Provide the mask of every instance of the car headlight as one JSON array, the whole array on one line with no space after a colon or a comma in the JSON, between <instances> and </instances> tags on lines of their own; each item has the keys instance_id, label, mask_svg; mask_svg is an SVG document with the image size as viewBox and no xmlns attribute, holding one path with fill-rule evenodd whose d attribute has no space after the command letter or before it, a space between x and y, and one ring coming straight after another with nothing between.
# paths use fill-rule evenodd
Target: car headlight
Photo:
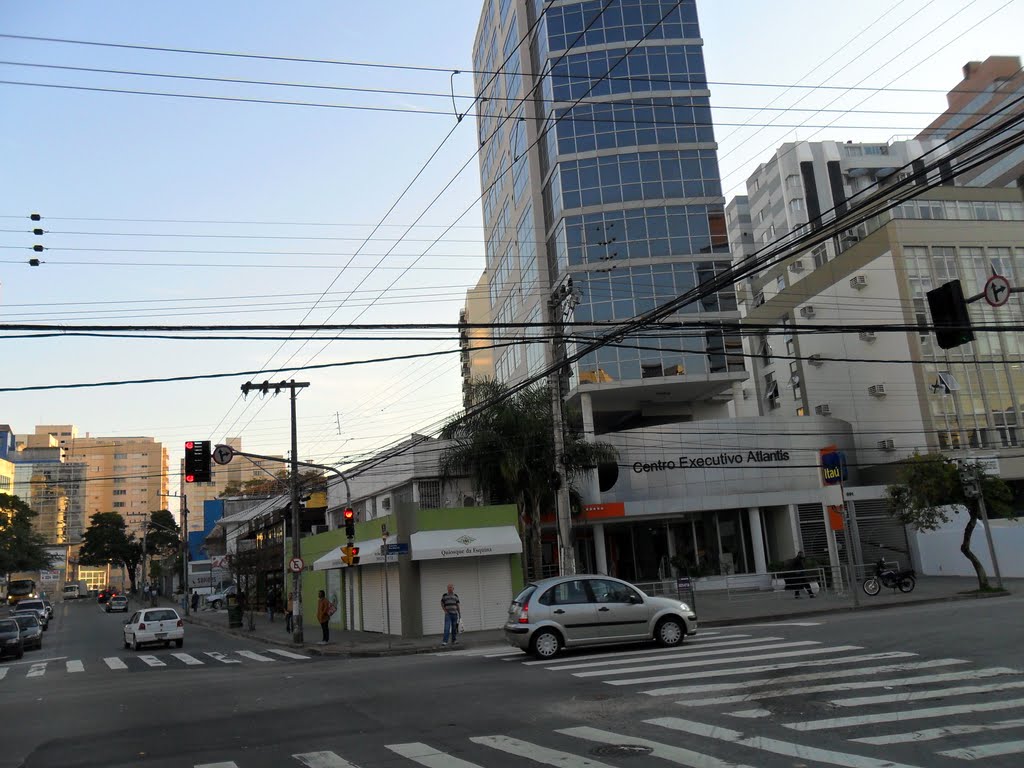
<instances>
[{"instance_id":1,"label":"car headlight","mask_svg":"<svg viewBox=\"0 0 1024 768\"><path fill-rule=\"evenodd\" d=\"M681 610L685 612L690 612L691 608L685 603L681 603L680 606Z\"/></svg>"},{"instance_id":2,"label":"car headlight","mask_svg":"<svg viewBox=\"0 0 1024 768\"><path fill-rule=\"evenodd\" d=\"M6 644L11 645L16 644L18 643L20 638L10 638L6 640Z\"/></svg>"}]
</instances>

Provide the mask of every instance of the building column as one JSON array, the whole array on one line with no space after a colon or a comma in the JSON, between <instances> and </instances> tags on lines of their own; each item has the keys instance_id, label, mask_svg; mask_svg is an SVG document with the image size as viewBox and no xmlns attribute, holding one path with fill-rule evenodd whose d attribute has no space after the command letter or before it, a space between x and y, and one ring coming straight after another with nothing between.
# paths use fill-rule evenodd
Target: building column
<instances>
[{"instance_id":1,"label":"building column","mask_svg":"<svg viewBox=\"0 0 1024 768\"><path fill-rule=\"evenodd\" d=\"M595 552L595 565L596 573L604 575L608 575L608 569L606 548L604 532L604 524L596 523L592 526L593 534L593 540Z\"/></svg>"},{"instance_id":2,"label":"building column","mask_svg":"<svg viewBox=\"0 0 1024 768\"><path fill-rule=\"evenodd\" d=\"M752 539L755 573L767 573L767 564L760 512L759 507L752 507L747 510L750 535Z\"/></svg>"},{"instance_id":3,"label":"building column","mask_svg":"<svg viewBox=\"0 0 1024 768\"><path fill-rule=\"evenodd\" d=\"M582 393L580 397L584 439L588 442L596 442L593 413L592 399L590 393ZM585 504L600 503L601 497L598 470L593 470L585 473L583 486L580 490Z\"/></svg>"},{"instance_id":4,"label":"building column","mask_svg":"<svg viewBox=\"0 0 1024 768\"><path fill-rule=\"evenodd\" d=\"M790 552L785 557L786 560L792 559L803 547L799 524L799 512L796 504L786 505L790 526L791 541Z\"/></svg>"}]
</instances>

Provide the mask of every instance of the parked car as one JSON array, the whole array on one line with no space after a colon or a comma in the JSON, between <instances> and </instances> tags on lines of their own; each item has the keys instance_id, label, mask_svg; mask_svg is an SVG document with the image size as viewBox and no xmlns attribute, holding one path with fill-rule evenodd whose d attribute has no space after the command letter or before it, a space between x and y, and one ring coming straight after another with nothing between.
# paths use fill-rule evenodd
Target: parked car
<instances>
[{"instance_id":1,"label":"parked car","mask_svg":"<svg viewBox=\"0 0 1024 768\"><path fill-rule=\"evenodd\" d=\"M23 642L19 625L16 619L10 618L0 619L0 659L6 656L10 656L19 659L23 657L24 653L24 649Z\"/></svg>"},{"instance_id":2,"label":"parked car","mask_svg":"<svg viewBox=\"0 0 1024 768\"><path fill-rule=\"evenodd\" d=\"M29 612L36 615L44 631L48 629L49 619L49 613L46 608L45 601L38 599L32 599L30 600L22 600L15 606L12 615Z\"/></svg>"},{"instance_id":3,"label":"parked car","mask_svg":"<svg viewBox=\"0 0 1024 768\"><path fill-rule=\"evenodd\" d=\"M103 603L107 602L110 598L119 594L118 590L113 588L108 588L100 591L97 596L97 603Z\"/></svg>"},{"instance_id":4,"label":"parked car","mask_svg":"<svg viewBox=\"0 0 1024 768\"><path fill-rule=\"evenodd\" d=\"M52 604L50 600L45 598L41 601L43 602L47 612L47 621L52 620L53 616L53 608Z\"/></svg>"},{"instance_id":5,"label":"parked car","mask_svg":"<svg viewBox=\"0 0 1024 768\"><path fill-rule=\"evenodd\" d=\"M681 644L686 636L697 632L697 616L690 606L678 599L649 596L625 581L602 575L576 575L541 580L527 585L511 603L504 631L507 642L542 659L552 658L563 648L652 640L669 647Z\"/></svg>"},{"instance_id":6,"label":"parked car","mask_svg":"<svg viewBox=\"0 0 1024 768\"><path fill-rule=\"evenodd\" d=\"M105 611L109 613L114 612L128 612L128 598L123 595L116 595L108 600L105 605Z\"/></svg>"},{"instance_id":7,"label":"parked car","mask_svg":"<svg viewBox=\"0 0 1024 768\"><path fill-rule=\"evenodd\" d=\"M174 609L166 608L151 608L135 612L125 623L123 630L124 647L137 651L142 644L162 643L169 648L172 641L179 648L184 646L184 626L182 620Z\"/></svg>"},{"instance_id":8,"label":"parked car","mask_svg":"<svg viewBox=\"0 0 1024 768\"><path fill-rule=\"evenodd\" d=\"M24 650L37 649L42 649L43 628L36 614L30 611L25 611L14 614L13 618L17 623L20 630L23 648Z\"/></svg>"},{"instance_id":9,"label":"parked car","mask_svg":"<svg viewBox=\"0 0 1024 768\"><path fill-rule=\"evenodd\" d=\"M222 590L206 596L205 600L210 607L217 609L224 607L227 603L229 597L237 594L237 586L232 584Z\"/></svg>"}]
</instances>

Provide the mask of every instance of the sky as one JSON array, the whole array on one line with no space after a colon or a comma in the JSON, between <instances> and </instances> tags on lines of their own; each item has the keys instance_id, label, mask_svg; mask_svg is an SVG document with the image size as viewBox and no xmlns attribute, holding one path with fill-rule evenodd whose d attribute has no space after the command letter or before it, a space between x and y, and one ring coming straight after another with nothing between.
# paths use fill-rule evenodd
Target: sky
<instances>
[{"instance_id":1,"label":"sky","mask_svg":"<svg viewBox=\"0 0 1024 768\"><path fill-rule=\"evenodd\" d=\"M0 34L268 56L440 68L428 71L178 53L0 37L0 323L200 324L453 323L484 266L474 119L455 120L451 92L463 110L469 105L471 51L481 7L480 0L353 2L73 2L38 1L0 4ZM183 441L241 435L246 451L284 455L289 442L287 397L240 398L243 382L292 378L310 383L298 399L300 458L330 464L356 460L415 432L436 428L462 404L457 344L451 332L416 332L423 340L288 340L288 332L273 332L274 340L181 340L70 337L24 338L7 330L0 333L0 388L91 383L234 372L240 375L194 381L18 392L0 390L0 421L25 434L37 424L75 423L83 435L153 435L171 450L173 488ZM966 61L1023 52L1024 4L1019 0L791 0L786 3L698 0L726 196L742 194L746 177L783 141L802 140L884 141L913 136L945 107L945 93L960 81ZM294 372L292 367L436 353L444 355ZM341 89L417 91L429 96ZM132 90L218 99L116 92ZM257 80L263 85L193 78Z\"/></svg>"}]
</instances>

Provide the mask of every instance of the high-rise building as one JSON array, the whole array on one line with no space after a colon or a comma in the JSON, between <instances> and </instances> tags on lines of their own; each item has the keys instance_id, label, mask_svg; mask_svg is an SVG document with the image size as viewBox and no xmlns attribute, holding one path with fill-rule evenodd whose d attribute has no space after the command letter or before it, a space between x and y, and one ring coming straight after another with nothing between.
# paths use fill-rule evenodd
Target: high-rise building
<instances>
[{"instance_id":1,"label":"high-rise building","mask_svg":"<svg viewBox=\"0 0 1024 768\"><path fill-rule=\"evenodd\" d=\"M188 521L188 528L190 532L204 531L204 501L217 499L233 488L241 488L251 480L268 480L282 471L288 471L289 465L283 456L273 457L278 460L266 459L251 459L237 455L231 462L225 465L211 464L211 481L207 483L184 483L184 459L181 460L180 478L180 495L186 497L190 514ZM226 443L238 451L242 451L242 439L237 437L227 439ZM176 510L179 506L173 503L170 508ZM282 486L283 491L288 489Z\"/></svg>"},{"instance_id":2,"label":"high-rise building","mask_svg":"<svg viewBox=\"0 0 1024 768\"><path fill-rule=\"evenodd\" d=\"M476 94L481 98L478 132L491 318L496 324L545 322L554 314L579 324L624 321L684 294L730 267L724 208L696 6L694 1L636 0L608 5L583 2L544 3L537 0L485 2L473 52ZM738 335L715 323L733 324L739 319L734 291L725 288L683 308L679 316L709 323L702 331L683 338L629 337L589 354L574 364L566 398L579 402L597 431L728 414L734 386L746 377ZM549 343L516 344L496 351L496 378L501 381L517 381L542 370L550 359ZM538 328L509 329L495 328L495 344L541 334ZM571 298L571 305L550 305L554 291ZM600 332L575 326L577 337Z\"/></svg>"},{"instance_id":3,"label":"high-rise building","mask_svg":"<svg viewBox=\"0 0 1024 768\"><path fill-rule=\"evenodd\" d=\"M37 514L33 522L34 529L43 536L47 543L53 545L76 544L80 542L85 526L86 465L80 463L66 462L63 452L54 439L52 445L24 448L12 455L14 471L13 493L22 499Z\"/></svg>"},{"instance_id":4,"label":"high-rise building","mask_svg":"<svg viewBox=\"0 0 1024 768\"><path fill-rule=\"evenodd\" d=\"M471 383L495 378L494 356L495 351L492 347L492 330L482 327L473 327L490 323L491 319L488 286L488 273L485 271L474 288L467 290L465 303L460 315L460 359L463 384L463 402L465 407L471 406Z\"/></svg>"},{"instance_id":5,"label":"high-rise building","mask_svg":"<svg viewBox=\"0 0 1024 768\"><path fill-rule=\"evenodd\" d=\"M939 140L950 140L950 150L955 149L975 136L978 130L988 129L1024 112L1024 73L1019 56L990 56L984 62L970 61L963 68L963 79L947 96L948 108L918 135L918 139ZM967 171L958 177L957 184L965 186L1018 186L1024 176L1024 147L1018 147L1003 155L995 162ZM1024 126L1017 124L1002 139L1024 134Z\"/></svg>"}]
</instances>

